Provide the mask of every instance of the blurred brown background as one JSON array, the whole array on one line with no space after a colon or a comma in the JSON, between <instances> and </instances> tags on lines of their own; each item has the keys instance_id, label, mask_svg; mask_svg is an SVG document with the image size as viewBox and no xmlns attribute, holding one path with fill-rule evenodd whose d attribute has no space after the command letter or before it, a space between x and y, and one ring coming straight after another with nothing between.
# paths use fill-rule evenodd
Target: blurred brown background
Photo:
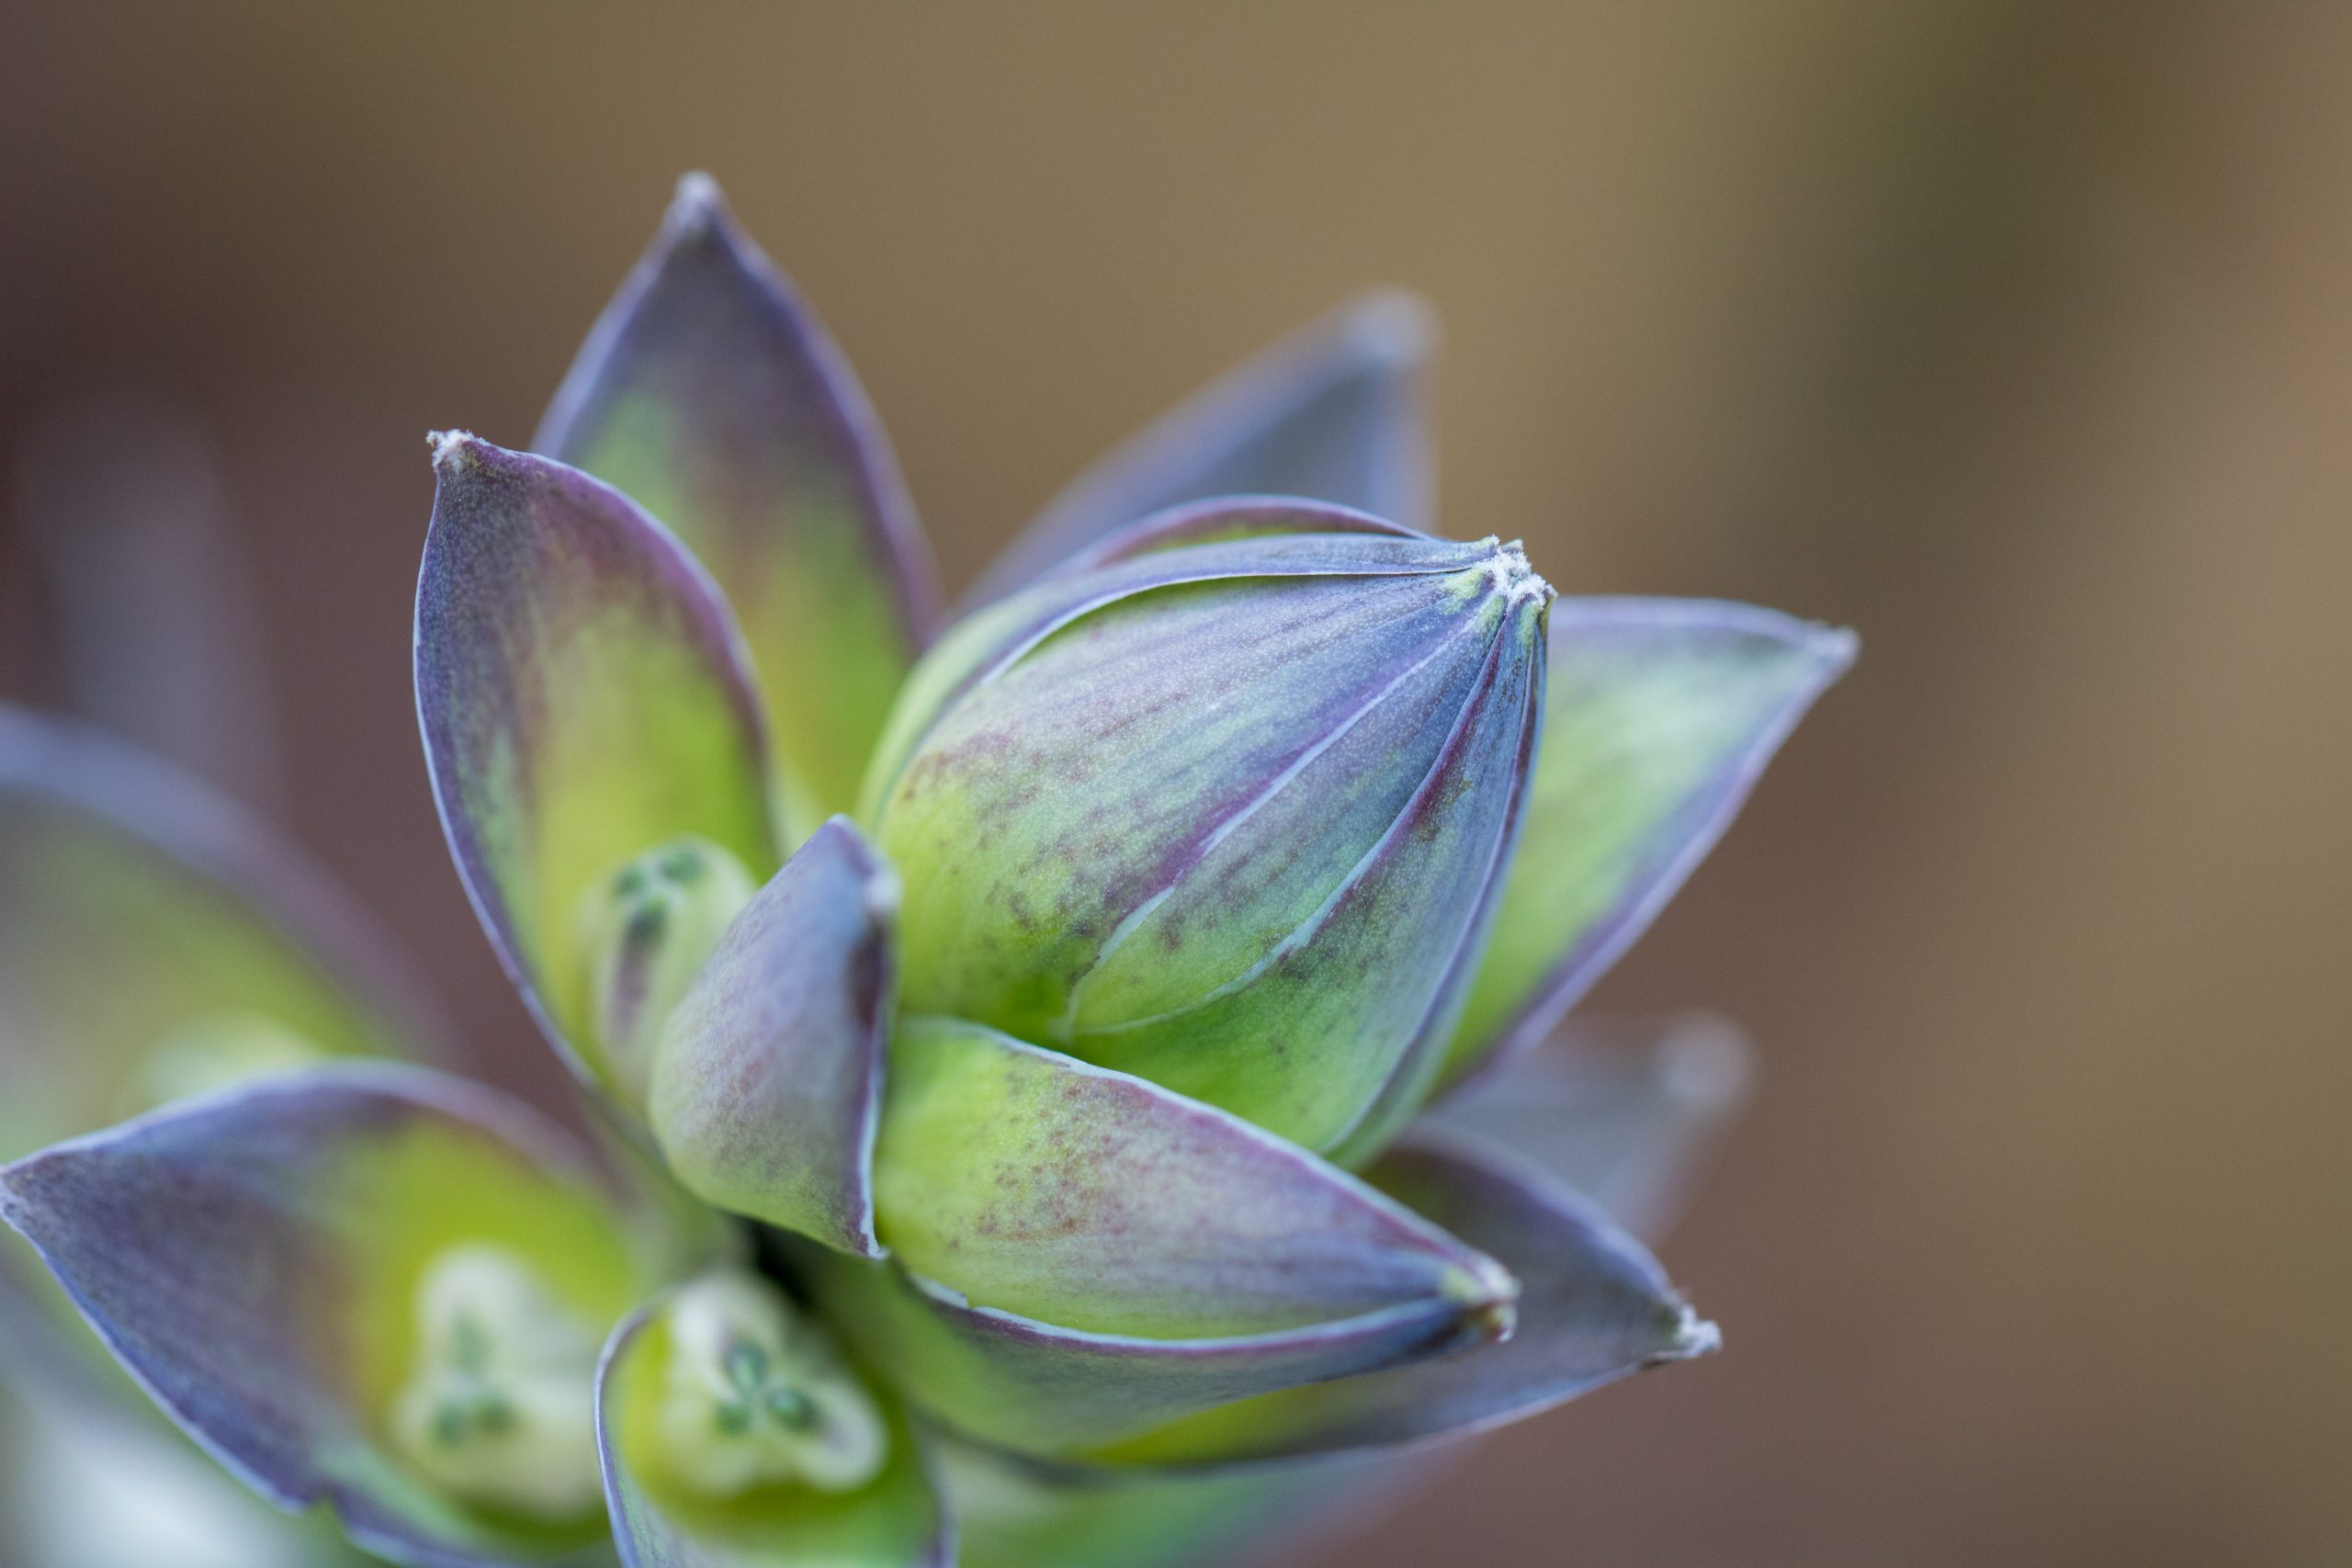
<instances>
[{"instance_id":1,"label":"blurred brown background","mask_svg":"<svg viewBox=\"0 0 2352 1568\"><path fill-rule=\"evenodd\" d=\"M1517 535L1564 588L1747 597L1861 628L1863 661L1801 732L1727 844L1597 1000L1614 1010L1700 1003L1743 1018L1763 1044L1762 1093L1666 1256L1730 1338L1727 1355L1624 1385L1495 1439L1452 1483L1331 1559L1354 1564L1765 1565L2352 1562L2352 1357L2346 954L2352 930L2352 9L2319 5L2060 6L1804 0L1408 6L1320 3L702 7L10 6L0 24L0 455L12 459L61 408L126 393L198 419L218 442L228 504L260 556L259 620L284 713L288 812L300 833L408 935L512 1077L538 1058L449 872L427 797L407 692L409 594L431 492L423 431L456 423L517 445L686 167L707 167L825 311L886 416L951 579L961 581L1079 464L1223 367L1363 285L1408 284L1442 311L1442 515L1453 533Z\"/></svg>"}]
</instances>

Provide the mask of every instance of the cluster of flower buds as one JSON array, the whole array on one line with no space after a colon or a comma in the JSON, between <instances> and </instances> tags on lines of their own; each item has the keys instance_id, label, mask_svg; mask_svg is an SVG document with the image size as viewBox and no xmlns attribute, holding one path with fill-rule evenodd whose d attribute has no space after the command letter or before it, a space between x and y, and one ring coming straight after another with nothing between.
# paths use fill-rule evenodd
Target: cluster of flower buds
<instances>
[{"instance_id":1,"label":"cluster of flower buds","mask_svg":"<svg viewBox=\"0 0 2352 1568\"><path fill-rule=\"evenodd\" d=\"M1642 1189L1690 1094L1662 1078L1522 1090L1498 1142L1454 1089L1546 1035L1704 855L1796 719L1852 657L1847 633L1709 601L1558 598L1515 543L1429 532L1416 378L1427 332L1416 305L1383 295L1316 326L1123 447L1053 504L943 630L922 538L873 412L817 320L696 176L586 346L528 452L442 433L414 626L417 700L432 784L459 875L524 1000L603 1112L596 1147L447 1072L333 903L231 815L94 739L27 718L0 728L0 1048L86 1065L48 1107L10 1100L0 1204L101 1339L169 1416L265 1497L296 1512L323 1505L360 1550L411 1564L537 1562L609 1538L631 1568L1152 1562L1261 1524L1298 1457L1360 1454L1496 1424L1717 1344L1638 1240L1567 1182Z\"/></svg>"}]
</instances>

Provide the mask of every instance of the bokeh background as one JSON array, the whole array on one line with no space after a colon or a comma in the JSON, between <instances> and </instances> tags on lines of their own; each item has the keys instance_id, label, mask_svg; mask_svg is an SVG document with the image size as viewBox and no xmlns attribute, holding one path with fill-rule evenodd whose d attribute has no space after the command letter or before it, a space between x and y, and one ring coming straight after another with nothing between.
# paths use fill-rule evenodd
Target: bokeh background
<instances>
[{"instance_id":1,"label":"bokeh background","mask_svg":"<svg viewBox=\"0 0 2352 1568\"><path fill-rule=\"evenodd\" d=\"M1747 1021L1761 1044L1760 1091L1665 1257L1729 1337L1726 1355L1624 1384L1491 1440L1442 1488L1330 1548L1330 1563L1642 1566L2352 1562L2352 1152L2346 998L2352 895L2352 9L2316 4L1997 4L1860 0L772 6L28 5L0 13L0 460L29 474L97 408L155 411L206 433L224 506L258 564L248 623L273 675L281 745L246 781L410 940L511 1080L538 1082L539 1052L449 874L423 777L407 685L410 588L432 492L422 433L455 423L517 446L686 167L716 172L749 225L818 300L886 417L951 581L962 581L1080 463L1228 364L1365 285L1409 285L1440 310L1441 515L1453 533L1517 535L1564 589L1746 597L1860 628L1864 658L1802 730L1725 845L1593 1002L1606 1011L1703 1004ZM51 695L19 515L0 504L0 691Z\"/></svg>"}]
</instances>

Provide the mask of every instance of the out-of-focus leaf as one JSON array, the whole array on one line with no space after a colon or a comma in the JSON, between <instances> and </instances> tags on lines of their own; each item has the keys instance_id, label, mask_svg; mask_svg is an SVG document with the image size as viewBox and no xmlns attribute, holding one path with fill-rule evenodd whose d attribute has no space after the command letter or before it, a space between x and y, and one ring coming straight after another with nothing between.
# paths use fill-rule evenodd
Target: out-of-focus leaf
<instances>
[{"instance_id":1,"label":"out-of-focus leaf","mask_svg":"<svg viewBox=\"0 0 2352 1568\"><path fill-rule=\"evenodd\" d=\"M267 670L246 561L226 514L210 446L199 433L164 410L101 401L69 411L37 429L24 446L16 487L30 554L55 615L66 703L81 718L247 801L271 802L280 784Z\"/></svg>"},{"instance_id":2,"label":"out-of-focus leaf","mask_svg":"<svg viewBox=\"0 0 2352 1568\"><path fill-rule=\"evenodd\" d=\"M1226 495L1284 495L1334 502L1414 527L1425 526L1429 511L1429 447L1421 384L1433 332L1428 308L1408 293L1378 290L1351 302L1245 362L1106 455L1071 484L1010 545L967 597L967 608L1003 598L1131 522L1170 506Z\"/></svg>"},{"instance_id":3,"label":"out-of-focus leaf","mask_svg":"<svg viewBox=\"0 0 2352 1568\"><path fill-rule=\"evenodd\" d=\"M960 1539L959 1568L1227 1568L1245 1563L1256 1568L1309 1560L1317 1538L1370 1506L1396 1507L1398 1494L1413 1484L1396 1460L1359 1458L1213 1473L1051 1470L952 1441L944 1446L944 1469Z\"/></svg>"},{"instance_id":4,"label":"out-of-focus leaf","mask_svg":"<svg viewBox=\"0 0 2352 1568\"><path fill-rule=\"evenodd\" d=\"M1424 1125L1494 1146L1547 1172L1599 1203L1618 1224L1654 1245L1679 1214L1690 1182L1714 1141L1747 1101L1752 1067L1750 1047L1736 1024L1713 1015L1686 1014L1652 1021L1571 1020L1543 1044L1470 1083L1430 1112Z\"/></svg>"},{"instance_id":5,"label":"out-of-focus leaf","mask_svg":"<svg viewBox=\"0 0 2352 1568\"><path fill-rule=\"evenodd\" d=\"M262 1502L175 1432L124 1410L82 1402L48 1400L12 1402L0 1386L0 1561L34 1568L114 1568L167 1563L170 1568L363 1568L370 1561L345 1542L332 1520L318 1515L291 1519Z\"/></svg>"},{"instance_id":6,"label":"out-of-focus leaf","mask_svg":"<svg viewBox=\"0 0 2352 1568\"><path fill-rule=\"evenodd\" d=\"M534 446L619 487L673 529L701 558L731 602L757 661L788 820L806 826L849 807L892 696L928 634L936 597L927 547L880 424L849 366L806 302L732 220L714 183L699 174L686 177L658 238L594 329L542 424Z\"/></svg>"},{"instance_id":7,"label":"out-of-focus leaf","mask_svg":"<svg viewBox=\"0 0 2352 1568\"><path fill-rule=\"evenodd\" d=\"M438 1012L390 942L315 868L234 805L179 770L77 726L0 705L0 1063L8 1083L0 1099L0 1158L94 1129L188 1089L209 1087L243 1070L293 1066L311 1056L439 1054L447 1048Z\"/></svg>"}]
</instances>

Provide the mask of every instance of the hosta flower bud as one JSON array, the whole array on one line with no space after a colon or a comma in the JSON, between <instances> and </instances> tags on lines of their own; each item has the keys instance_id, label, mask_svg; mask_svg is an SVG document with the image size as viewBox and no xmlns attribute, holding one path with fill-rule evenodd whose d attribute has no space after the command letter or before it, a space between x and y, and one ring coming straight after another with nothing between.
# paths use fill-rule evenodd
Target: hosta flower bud
<instances>
[{"instance_id":1,"label":"hosta flower bud","mask_svg":"<svg viewBox=\"0 0 2352 1568\"><path fill-rule=\"evenodd\" d=\"M1424 1094L1510 846L1540 713L1547 587L1514 544L1441 542L1306 503L1218 503L1148 526L1088 569L1004 604L933 657L902 709L872 810L880 843L904 877L901 998L906 1010L966 1017L1220 1105L1311 1147L1352 1156L1380 1140Z\"/></svg>"},{"instance_id":2,"label":"hosta flower bud","mask_svg":"<svg viewBox=\"0 0 2352 1568\"><path fill-rule=\"evenodd\" d=\"M594 1503L600 1490L592 1388L600 1337L549 1292L523 1260L503 1247L471 1244L452 1249L433 1262L417 1287L415 1360L410 1380L394 1398L390 1423L394 1438L419 1470L456 1495L537 1518L571 1518Z\"/></svg>"},{"instance_id":3,"label":"hosta flower bud","mask_svg":"<svg viewBox=\"0 0 2352 1568\"><path fill-rule=\"evenodd\" d=\"M581 897L576 930L589 994L584 1010L605 1070L633 1103L642 1100L653 1050L666 1020L687 991L734 917L757 890L741 862L725 849L707 840L686 835L659 845L590 885Z\"/></svg>"}]
</instances>

